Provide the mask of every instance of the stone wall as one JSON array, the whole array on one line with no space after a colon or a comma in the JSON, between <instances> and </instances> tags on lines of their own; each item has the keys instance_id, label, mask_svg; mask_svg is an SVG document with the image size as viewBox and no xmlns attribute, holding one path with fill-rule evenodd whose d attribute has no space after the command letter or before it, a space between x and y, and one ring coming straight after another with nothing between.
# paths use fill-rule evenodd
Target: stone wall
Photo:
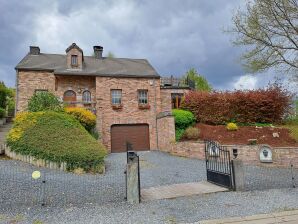
<instances>
[{"instance_id":1,"label":"stone wall","mask_svg":"<svg viewBox=\"0 0 298 224\"><path fill-rule=\"evenodd\" d=\"M54 93L55 91L55 77L53 73L52 72L38 71L19 71L17 75L17 102L16 100L17 105L16 110L17 108L17 112L26 110L28 105L28 99L34 94L35 90L39 89L42 90L47 90Z\"/></svg>"},{"instance_id":2,"label":"stone wall","mask_svg":"<svg viewBox=\"0 0 298 224\"><path fill-rule=\"evenodd\" d=\"M168 146L169 142L175 142L175 129L174 118L172 115L168 114L163 114L161 113L157 118L157 122L158 140L158 148L161 149L167 149L167 144Z\"/></svg>"},{"instance_id":3,"label":"stone wall","mask_svg":"<svg viewBox=\"0 0 298 224\"><path fill-rule=\"evenodd\" d=\"M272 163L264 163L260 162L259 155L261 145L225 145L230 152L231 158L233 157L232 149L237 147L238 151L238 158L243 161L244 164L249 165L273 166L276 167L289 167L291 163L297 166L298 162L298 147L269 147L272 149L273 161ZM200 141L186 141L174 143L168 141L168 145L163 145L164 147L159 149L162 151L168 152L174 155L203 160L205 159L205 147L204 142Z\"/></svg>"},{"instance_id":4,"label":"stone wall","mask_svg":"<svg viewBox=\"0 0 298 224\"><path fill-rule=\"evenodd\" d=\"M156 114L161 111L160 88L160 79L146 78L125 78L103 77L96 77L97 122L97 126L102 137L103 144L107 147L110 152L111 148L111 126L114 124L149 124L150 149L157 149L157 139L156 118ZM122 89L122 100L123 108L119 110L112 109L111 98L111 89ZM139 109L138 104L138 89L148 89L148 94L150 109Z\"/></svg>"}]
</instances>

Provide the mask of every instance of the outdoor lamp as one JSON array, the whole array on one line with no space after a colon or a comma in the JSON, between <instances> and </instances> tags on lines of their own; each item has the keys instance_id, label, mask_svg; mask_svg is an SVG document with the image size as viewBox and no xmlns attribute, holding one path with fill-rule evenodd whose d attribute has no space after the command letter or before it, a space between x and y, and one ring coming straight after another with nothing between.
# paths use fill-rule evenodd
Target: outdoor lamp
<instances>
[{"instance_id":1,"label":"outdoor lamp","mask_svg":"<svg viewBox=\"0 0 298 224\"><path fill-rule=\"evenodd\" d=\"M238 150L239 149L235 148L234 147L233 152L234 159L236 159L238 155Z\"/></svg>"}]
</instances>

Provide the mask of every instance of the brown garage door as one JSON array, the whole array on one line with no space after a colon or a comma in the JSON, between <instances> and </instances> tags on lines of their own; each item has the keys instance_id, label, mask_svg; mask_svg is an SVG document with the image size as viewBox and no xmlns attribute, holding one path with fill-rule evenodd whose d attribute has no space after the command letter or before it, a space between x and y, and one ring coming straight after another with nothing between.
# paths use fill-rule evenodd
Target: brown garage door
<instances>
[{"instance_id":1,"label":"brown garage door","mask_svg":"<svg viewBox=\"0 0 298 224\"><path fill-rule=\"evenodd\" d=\"M133 125L113 125L111 128L111 151L114 152L125 152L126 150L126 142L130 142L132 144L133 150L137 151L141 151L150 150L149 137L149 126L146 124L135 124Z\"/></svg>"}]
</instances>

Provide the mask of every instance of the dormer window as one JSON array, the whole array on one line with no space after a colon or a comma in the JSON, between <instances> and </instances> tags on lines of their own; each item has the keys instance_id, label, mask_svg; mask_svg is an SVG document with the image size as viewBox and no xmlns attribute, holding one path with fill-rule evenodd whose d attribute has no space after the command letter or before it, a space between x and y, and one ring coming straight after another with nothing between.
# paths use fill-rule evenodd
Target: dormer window
<instances>
[{"instance_id":1,"label":"dormer window","mask_svg":"<svg viewBox=\"0 0 298 224\"><path fill-rule=\"evenodd\" d=\"M76 55L71 55L71 66L78 66L78 56Z\"/></svg>"}]
</instances>

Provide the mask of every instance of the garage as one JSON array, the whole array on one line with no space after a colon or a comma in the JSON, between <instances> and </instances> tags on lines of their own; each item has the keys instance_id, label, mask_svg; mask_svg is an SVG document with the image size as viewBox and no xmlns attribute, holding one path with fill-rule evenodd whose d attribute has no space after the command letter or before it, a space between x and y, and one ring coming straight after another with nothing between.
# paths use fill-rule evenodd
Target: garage
<instances>
[{"instance_id":1,"label":"garage","mask_svg":"<svg viewBox=\"0 0 298 224\"><path fill-rule=\"evenodd\" d=\"M126 152L126 142L130 142L132 145L134 151L143 151L150 150L149 135L149 125L147 124L125 124L121 125L113 125L111 128L111 152L115 153L120 152Z\"/></svg>"}]
</instances>

